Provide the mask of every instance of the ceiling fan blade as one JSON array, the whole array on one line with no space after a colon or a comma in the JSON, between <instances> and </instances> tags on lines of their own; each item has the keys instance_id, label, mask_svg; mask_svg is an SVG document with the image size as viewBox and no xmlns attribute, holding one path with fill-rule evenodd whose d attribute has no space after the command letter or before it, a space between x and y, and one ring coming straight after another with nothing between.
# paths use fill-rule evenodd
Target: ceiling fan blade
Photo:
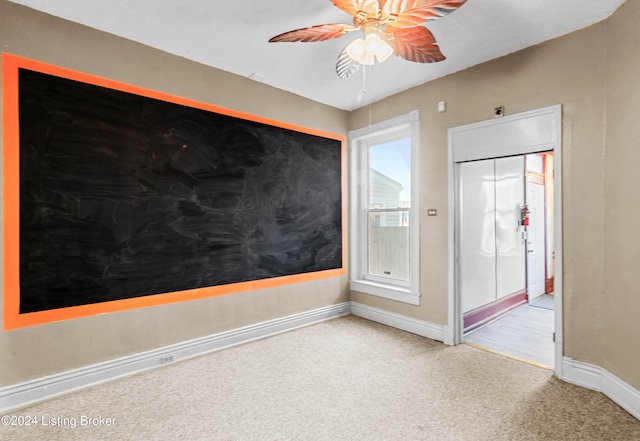
<instances>
[{"instance_id":1,"label":"ceiling fan blade","mask_svg":"<svg viewBox=\"0 0 640 441\"><path fill-rule=\"evenodd\" d=\"M346 48L340 53L336 67L336 71L339 77L343 79L347 79L351 77L359 68L360 64L353 60L348 54Z\"/></svg>"},{"instance_id":2,"label":"ceiling fan blade","mask_svg":"<svg viewBox=\"0 0 640 441\"><path fill-rule=\"evenodd\" d=\"M351 25L341 24L324 24L295 30L283 33L271 38L268 42L314 42L323 41L343 36L347 31L357 29Z\"/></svg>"},{"instance_id":3,"label":"ceiling fan blade","mask_svg":"<svg viewBox=\"0 0 640 441\"><path fill-rule=\"evenodd\" d=\"M382 20L387 23L389 27L396 28L406 28L421 25L426 21L442 17L454 11L464 4L468 0L389 0L383 5L382 16Z\"/></svg>"},{"instance_id":4,"label":"ceiling fan blade","mask_svg":"<svg viewBox=\"0 0 640 441\"><path fill-rule=\"evenodd\" d=\"M376 18L380 9L379 0L331 0L334 5L340 9L355 17L361 14L364 16L360 18L368 17Z\"/></svg>"},{"instance_id":5,"label":"ceiling fan blade","mask_svg":"<svg viewBox=\"0 0 640 441\"><path fill-rule=\"evenodd\" d=\"M421 63L430 63L442 61L446 59L440 50L432 33L426 28L422 26L416 26L416 27L397 29L389 36L388 40L394 50L395 55L399 56L409 61Z\"/></svg>"}]
</instances>

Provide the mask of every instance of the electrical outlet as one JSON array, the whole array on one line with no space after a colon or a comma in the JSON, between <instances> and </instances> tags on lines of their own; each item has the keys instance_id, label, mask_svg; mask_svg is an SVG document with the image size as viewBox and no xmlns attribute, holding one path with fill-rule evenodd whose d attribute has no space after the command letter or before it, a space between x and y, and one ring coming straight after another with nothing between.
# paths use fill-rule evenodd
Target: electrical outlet
<instances>
[{"instance_id":1,"label":"electrical outlet","mask_svg":"<svg viewBox=\"0 0 640 441\"><path fill-rule=\"evenodd\" d=\"M160 358L160 364L164 364L173 362L174 360L174 356L172 355L168 355L170 356L165 356Z\"/></svg>"}]
</instances>

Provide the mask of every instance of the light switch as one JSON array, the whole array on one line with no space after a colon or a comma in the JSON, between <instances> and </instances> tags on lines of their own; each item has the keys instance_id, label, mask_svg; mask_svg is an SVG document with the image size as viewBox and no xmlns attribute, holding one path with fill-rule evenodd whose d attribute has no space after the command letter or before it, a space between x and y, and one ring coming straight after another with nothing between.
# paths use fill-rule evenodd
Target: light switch
<instances>
[{"instance_id":1,"label":"light switch","mask_svg":"<svg viewBox=\"0 0 640 441\"><path fill-rule=\"evenodd\" d=\"M430 216L437 216L437 209L428 209L427 211L427 215Z\"/></svg>"}]
</instances>

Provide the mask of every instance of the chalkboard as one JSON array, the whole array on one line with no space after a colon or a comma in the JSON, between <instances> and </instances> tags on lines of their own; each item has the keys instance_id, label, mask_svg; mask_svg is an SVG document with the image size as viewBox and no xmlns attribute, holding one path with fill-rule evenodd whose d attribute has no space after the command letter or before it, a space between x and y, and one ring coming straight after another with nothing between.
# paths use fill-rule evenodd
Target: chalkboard
<instances>
[{"instance_id":1,"label":"chalkboard","mask_svg":"<svg viewBox=\"0 0 640 441\"><path fill-rule=\"evenodd\" d=\"M286 276L342 268L342 140L317 135L21 68L19 72L20 227L20 314Z\"/></svg>"}]
</instances>

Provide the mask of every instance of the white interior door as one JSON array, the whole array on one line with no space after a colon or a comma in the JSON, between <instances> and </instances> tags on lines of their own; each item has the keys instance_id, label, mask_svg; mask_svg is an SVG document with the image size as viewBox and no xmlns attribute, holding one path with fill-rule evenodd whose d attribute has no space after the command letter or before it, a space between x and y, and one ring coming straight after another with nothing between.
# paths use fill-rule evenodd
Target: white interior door
<instances>
[{"instance_id":1,"label":"white interior door","mask_svg":"<svg viewBox=\"0 0 640 441\"><path fill-rule=\"evenodd\" d=\"M500 299L519 292L523 292L526 288L525 242L522 233L523 227L520 226L520 207L524 204L525 192L524 172L525 168L524 156L515 156L511 157L495 159L495 172L496 240L496 298Z\"/></svg>"},{"instance_id":2,"label":"white interior door","mask_svg":"<svg viewBox=\"0 0 640 441\"><path fill-rule=\"evenodd\" d=\"M495 172L493 160L487 160L463 163L459 165L460 219L460 257L459 266L462 309L465 313L495 300L496 286L495 215Z\"/></svg>"},{"instance_id":3,"label":"white interior door","mask_svg":"<svg viewBox=\"0 0 640 441\"><path fill-rule=\"evenodd\" d=\"M527 181L526 186L526 197L528 206L530 211L530 222L527 231L527 289L530 302L541 295L545 293L545 238L544 193L544 185L535 182Z\"/></svg>"}]
</instances>

